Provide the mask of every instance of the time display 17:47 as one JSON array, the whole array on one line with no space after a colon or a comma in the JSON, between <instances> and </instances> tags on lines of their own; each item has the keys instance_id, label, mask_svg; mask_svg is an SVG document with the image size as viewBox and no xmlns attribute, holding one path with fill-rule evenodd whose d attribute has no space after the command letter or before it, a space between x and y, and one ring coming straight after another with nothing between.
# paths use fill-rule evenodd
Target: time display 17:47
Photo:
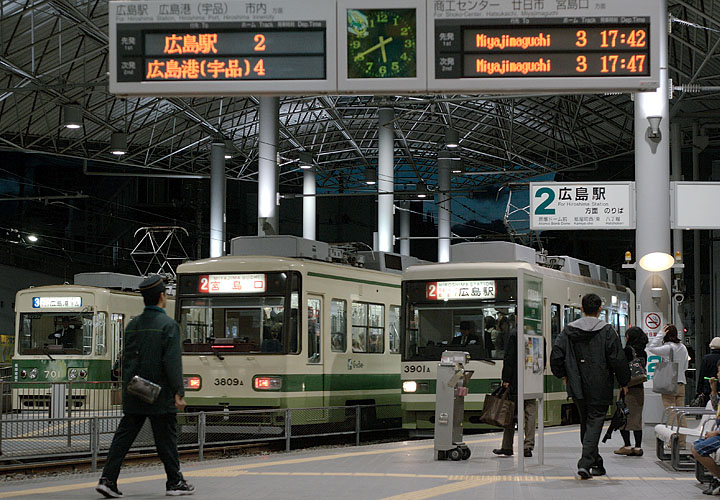
<instances>
[{"instance_id":1,"label":"time display 17:47","mask_svg":"<svg viewBox=\"0 0 720 500\"><path fill-rule=\"evenodd\" d=\"M417 16L416 9L347 9L347 78L413 78L417 76L416 23Z\"/></svg>"}]
</instances>

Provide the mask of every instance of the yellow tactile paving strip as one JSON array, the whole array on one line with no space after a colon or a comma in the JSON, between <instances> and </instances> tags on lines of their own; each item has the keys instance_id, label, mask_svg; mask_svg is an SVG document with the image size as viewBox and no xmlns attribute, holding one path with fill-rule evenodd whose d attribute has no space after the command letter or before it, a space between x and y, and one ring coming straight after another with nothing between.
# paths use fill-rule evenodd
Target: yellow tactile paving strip
<instances>
[{"instance_id":1,"label":"yellow tactile paving strip","mask_svg":"<svg viewBox=\"0 0 720 500\"><path fill-rule=\"evenodd\" d=\"M229 478L243 476L281 476L326 477L359 477L417 479L443 479L451 482L447 484L389 497L384 500L422 500L500 482L510 482L523 483L580 480L574 476L493 475L453 475L382 473L307 472L277 471L255 471L261 468L294 465L329 460L415 451L434 448L432 444L398 446L391 448L365 450L298 458L277 460L231 466L214 467L183 472L185 477L208 477ZM5 492L0 492L0 498L14 498L33 495L45 495L70 491L93 489L97 482L88 482L35 488ZM118 482L120 486L136 483L161 480L165 481L165 473L123 478ZM695 477L669 477L620 477L624 481L696 481ZM488 443L498 441L498 436L489 438L466 440L467 444ZM546 436L579 432L575 429L562 431L546 432Z\"/></svg>"}]
</instances>

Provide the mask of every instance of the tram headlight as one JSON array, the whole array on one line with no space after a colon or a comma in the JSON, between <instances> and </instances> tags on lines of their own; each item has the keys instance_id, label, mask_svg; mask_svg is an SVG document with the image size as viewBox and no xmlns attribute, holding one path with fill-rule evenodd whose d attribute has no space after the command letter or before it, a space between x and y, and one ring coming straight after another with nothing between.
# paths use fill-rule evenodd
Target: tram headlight
<instances>
[{"instance_id":1,"label":"tram headlight","mask_svg":"<svg viewBox=\"0 0 720 500\"><path fill-rule=\"evenodd\" d=\"M20 377L21 379L25 379L27 376L27 371L24 369L23 368L20 372Z\"/></svg>"},{"instance_id":2,"label":"tram headlight","mask_svg":"<svg viewBox=\"0 0 720 500\"><path fill-rule=\"evenodd\" d=\"M184 384L184 388L187 390L200 390L202 384L201 377L197 376L188 376L183 378Z\"/></svg>"},{"instance_id":3,"label":"tram headlight","mask_svg":"<svg viewBox=\"0 0 720 500\"><path fill-rule=\"evenodd\" d=\"M282 379L279 377L259 376L254 378L253 382L253 386L255 390L280 390L282 386Z\"/></svg>"},{"instance_id":4,"label":"tram headlight","mask_svg":"<svg viewBox=\"0 0 720 500\"><path fill-rule=\"evenodd\" d=\"M402 385L402 389L404 393L415 393L417 390L417 383L414 381L404 381Z\"/></svg>"},{"instance_id":5,"label":"tram headlight","mask_svg":"<svg viewBox=\"0 0 720 500\"><path fill-rule=\"evenodd\" d=\"M83 379L87 377L87 370L83 369L82 368L79 372L79 373L80 378L84 378Z\"/></svg>"},{"instance_id":6,"label":"tram headlight","mask_svg":"<svg viewBox=\"0 0 720 500\"><path fill-rule=\"evenodd\" d=\"M29 373L29 378L32 380L36 379L38 375L38 371L37 368L32 368Z\"/></svg>"},{"instance_id":7,"label":"tram headlight","mask_svg":"<svg viewBox=\"0 0 720 500\"><path fill-rule=\"evenodd\" d=\"M68 379L72 381L73 380L77 379L78 375L79 374L77 369L75 368L71 368L68 372Z\"/></svg>"}]
</instances>

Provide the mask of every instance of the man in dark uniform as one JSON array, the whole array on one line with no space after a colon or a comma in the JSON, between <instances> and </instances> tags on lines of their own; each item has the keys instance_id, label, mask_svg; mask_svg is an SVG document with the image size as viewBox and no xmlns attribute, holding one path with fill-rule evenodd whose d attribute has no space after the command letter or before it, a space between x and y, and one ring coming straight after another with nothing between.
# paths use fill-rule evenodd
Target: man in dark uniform
<instances>
[{"instance_id":1,"label":"man in dark uniform","mask_svg":"<svg viewBox=\"0 0 720 500\"><path fill-rule=\"evenodd\" d=\"M474 322L470 321L461 321L459 327L461 335L459 336L455 336L451 341L451 345L462 345L477 344L480 339L475 333L475 327Z\"/></svg>"},{"instance_id":2,"label":"man in dark uniform","mask_svg":"<svg viewBox=\"0 0 720 500\"><path fill-rule=\"evenodd\" d=\"M76 329L69 324L69 319L66 317L62 317L61 326L55 333L49 335L47 339L54 340L56 345L61 345L66 348L72 348L75 346L76 334Z\"/></svg>"},{"instance_id":3,"label":"man in dark uniform","mask_svg":"<svg viewBox=\"0 0 720 500\"><path fill-rule=\"evenodd\" d=\"M139 285L146 306L143 313L131 321L126 328L123 356L123 417L115 433L101 478L95 489L107 498L120 498L122 494L117 487L117 480L122 462L146 419L150 419L157 451L164 465L167 477L166 496L192 495L195 488L186 482L181 474L177 446L176 412L185 408L179 328L175 321L167 316L164 310L167 300L164 283L160 276L150 276ZM155 403L149 404L127 392L127 384L136 375L160 385L162 389Z\"/></svg>"}]
</instances>

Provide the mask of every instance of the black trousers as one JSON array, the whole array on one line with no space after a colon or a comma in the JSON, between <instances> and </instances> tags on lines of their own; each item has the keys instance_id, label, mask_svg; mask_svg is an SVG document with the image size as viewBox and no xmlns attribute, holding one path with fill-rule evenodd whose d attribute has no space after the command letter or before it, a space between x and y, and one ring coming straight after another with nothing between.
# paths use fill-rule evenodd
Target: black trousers
<instances>
[{"instance_id":1,"label":"black trousers","mask_svg":"<svg viewBox=\"0 0 720 500\"><path fill-rule=\"evenodd\" d=\"M582 451L582 455L578 463L578 469L582 468L589 469L594 466L603 467L603 461L598 449L604 422L608 409L608 405L604 405L586 404L585 400L581 399L573 399L576 405L580 416Z\"/></svg>"},{"instance_id":2,"label":"black trousers","mask_svg":"<svg viewBox=\"0 0 720 500\"><path fill-rule=\"evenodd\" d=\"M124 459L147 418L150 420L157 452L164 465L167 478L166 487L173 486L183 479L180 468L177 446L176 413L147 415L133 414L125 414L122 418L113 438L103 471L102 476L116 482Z\"/></svg>"}]
</instances>

